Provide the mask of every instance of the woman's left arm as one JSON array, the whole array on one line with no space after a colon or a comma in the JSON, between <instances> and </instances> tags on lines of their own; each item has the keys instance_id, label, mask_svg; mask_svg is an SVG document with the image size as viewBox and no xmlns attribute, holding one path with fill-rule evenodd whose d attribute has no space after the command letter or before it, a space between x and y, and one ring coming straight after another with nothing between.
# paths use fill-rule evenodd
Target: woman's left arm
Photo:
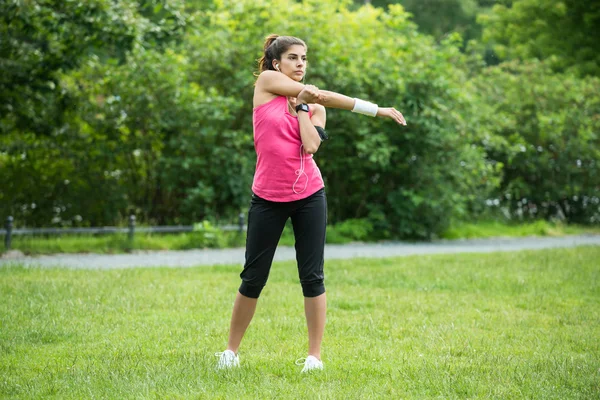
<instances>
[{"instance_id":1,"label":"woman's left arm","mask_svg":"<svg viewBox=\"0 0 600 400\"><path fill-rule=\"evenodd\" d=\"M311 121L314 126L318 126L324 129L326 124L326 111L325 107L319 104L311 104L310 106L312 113Z\"/></svg>"},{"instance_id":2,"label":"woman's left arm","mask_svg":"<svg viewBox=\"0 0 600 400\"><path fill-rule=\"evenodd\" d=\"M319 89L312 85L306 85L296 99L297 104L311 104L310 108L312 112L312 119L307 111L298 111L298 118L302 143L306 153L313 154L317 152L321 142L321 138L315 126L325 127L326 118L325 107L319 104L315 104L318 98Z\"/></svg>"},{"instance_id":3,"label":"woman's left arm","mask_svg":"<svg viewBox=\"0 0 600 400\"><path fill-rule=\"evenodd\" d=\"M316 126L320 126L324 128L325 122L325 109L323 106L316 104L311 104L310 106L312 113L312 119L307 112L299 111L298 118L300 129L300 133L303 146L306 153L312 154L316 153L321 143L321 139L319 134L315 127Z\"/></svg>"}]
</instances>

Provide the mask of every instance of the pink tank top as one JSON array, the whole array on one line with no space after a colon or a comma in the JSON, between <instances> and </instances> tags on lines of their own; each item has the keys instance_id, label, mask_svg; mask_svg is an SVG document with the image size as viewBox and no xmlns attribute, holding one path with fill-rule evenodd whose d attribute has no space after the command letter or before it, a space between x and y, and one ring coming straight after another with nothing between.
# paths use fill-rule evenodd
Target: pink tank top
<instances>
[{"instance_id":1,"label":"pink tank top","mask_svg":"<svg viewBox=\"0 0 600 400\"><path fill-rule=\"evenodd\" d=\"M278 202L287 202L303 199L313 194L324 187L324 182L312 154L307 154L301 146L302 144L298 119L289 113L287 97L280 96L253 109L254 144L257 155L257 163L252 188L253 193L266 200Z\"/></svg>"}]
</instances>

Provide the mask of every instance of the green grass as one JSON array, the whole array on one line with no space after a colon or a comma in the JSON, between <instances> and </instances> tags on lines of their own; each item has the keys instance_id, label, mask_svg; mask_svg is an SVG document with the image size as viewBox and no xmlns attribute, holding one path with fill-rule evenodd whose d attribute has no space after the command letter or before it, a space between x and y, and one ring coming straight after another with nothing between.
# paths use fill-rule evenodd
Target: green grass
<instances>
[{"instance_id":1,"label":"green grass","mask_svg":"<svg viewBox=\"0 0 600 400\"><path fill-rule=\"evenodd\" d=\"M26 254L31 255L61 253L123 253L133 250L184 250L198 248L244 247L245 241L245 233L231 232L220 232L217 238L207 240L204 234L199 232L170 234L139 234L134 237L133 244L129 242L127 235L118 234L91 236L87 235L68 235L41 237L37 236L16 236L12 238L12 249L18 250Z\"/></svg>"},{"instance_id":2,"label":"green grass","mask_svg":"<svg viewBox=\"0 0 600 400\"><path fill-rule=\"evenodd\" d=\"M60 253L93 253L110 254L125 253L134 250L185 250L199 248L216 248L239 247L245 246L245 234L233 231L215 231L208 234L201 232L196 232L173 234L136 234L133 243L129 241L127 235L123 234L98 235L94 236L88 235L25 236L13 236L11 248L22 252L28 255L53 254ZM294 237L291 222L286 225L280 241L280 245L294 246ZM330 228L330 234L334 235L330 241L337 243L350 243L353 238L346 238L340 235L335 235L335 228ZM4 236L0 235L0 247L4 242Z\"/></svg>"},{"instance_id":3,"label":"green grass","mask_svg":"<svg viewBox=\"0 0 600 400\"><path fill-rule=\"evenodd\" d=\"M201 248L243 247L245 243L245 235L237 232L219 232L207 234L199 232L176 234L137 234L132 245L128 240L127 236L122 234L97 236L81 235L70 235L43 237L35 236L15 236L12 240L12 248L29 255L64 253L123 253L133 250L181 250ZM600 226L591 227L557 224L541 221L513 225L496 221L474 223L456 223L441 236L445 239L485 238L506 236L510 237L531 236L559 236L581 234L600 234ZM351 221L327 228L327 243L343 244L366 239L364 228L360 223L351 224ZM287 223L279 245L294 246L294 239L291 223ZM5 238L0 236L1 244Z\"/></svg>"},{"instance_id":4,"label":"green grass","mask_svg":"<svg viewBox=\"0 0 600 400\"><path fill-rule=\"evenodd\" d=\"M542 220L513 224L500 221L485 221L473 223L466 222L453 224L441 237L445 239L459 239L480 238L503 237L545 236L559 236L585 234L600 234L600 225L590 226L570 225L550 222Z\"/></svg>"},{"instance_id":5,"label":"green grass","mask_svg":"<svg viewBox=\"0 0 600 400\"><path fill-rule=\"evenodd\" d=\"M224 349L234 295L239 283L239 266L111 270L107 271L23 268L17 265L0 269L0 398L41 398L74 399L88 398L251 399L266 398L383 399L472 398L598 399L600 390L600 247L506 253L422 256L393 259L330 261L326 266L329 311L323 348L324 372L303 376L294 359L305 356L306 334L301 291L293 262L276 263L240 352L243 368L229 372L216 372L214 352Z\"/></svg>"}]
</instances>

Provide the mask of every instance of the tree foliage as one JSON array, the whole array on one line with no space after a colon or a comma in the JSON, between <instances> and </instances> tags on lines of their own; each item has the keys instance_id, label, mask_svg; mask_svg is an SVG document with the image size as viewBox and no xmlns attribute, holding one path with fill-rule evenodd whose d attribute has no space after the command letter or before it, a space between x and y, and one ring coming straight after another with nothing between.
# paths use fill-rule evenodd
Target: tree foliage
<instances>
[{"instance_id":1,"label":"tree foliage","mask_svg":"<svg viewBox=\"0 0 600 400\"><path fill-rule=\"evenodd\" d=\"M493 12L480 17L480 21L484 26L484 40L493 43L496 51L502 58L526 60L532 58L547 60L554 69L560 72L571 71L583 76L587 75L600 76L600 42L598 38L600 30L600 4L596 1L564 0L507 0L493 7Z\"/></svg>"},{"instance_id":2,"label":"tree foliage","mask_svg":"<svg viewBox=\"0 0 600 400\"><path fill-rule=\"evenodd\" d=\"M504 165L504 176L498 195L498 206L506 206L513 216L531 218L562 216L570 221L579 223L600 222L600 80L596 78L579 79L567 74L553 74L549 66L539 62L518 63L513 62L487 69L473 82L481 99L480 104L487 106L480 115L484 132L481 144L487 151L490 158Z\"/></svg>"},{"instance_id":3,"label":"tree foliage","mask_svg":"<svg viewBox=\"0 0 600 400\"><path fill-rule=\"evenodd\" d=\"M56 129L61 128L66 110L75 105L60 85L60 74L76 68L91 55L123 62L127 52L135 46L149 47L171 42L185 28L185 19L181 13L182 1L163 3L156 0L145 0L137 2L104 0L38 0L34 1L16 0L8 0L0 2L0 67L2 71L0 78L0 134L17 130L49 135Z\"/></svg>"},{"instance_id":4,"label":"tree foliage","mask_svg":"<svg viewBox=\"0 0 600 400\"><path fill-rule=\"evenodd\" d=\"M390 5L395 4L399 4L412 15L412 20L418 25L419 31L433 36L438 39L445 37L452 33L460 33L465 43L473 39L480 39L481 31L480 25L476 21L477 15L485 12L494 4L496 0L372 0L367 3L377 7L386 8ZM356 0L356 4L363 4L367 2Z\"/></svg>"},{"instance_id":5,"label":"tree foliage","mask_svg":"<svg viewBox=\"0 0 600 400\"><path fill-rule=\"evenodd\" d=\"M408 127L339 110L329 109L327 128L331 138L315 156L327 186L330 223L367 219L372 236L426 238L441 233L452 219L472 216L483 211L487 200L499 198L513 216L537 206L537 215L552 216L561 213L571 221L598 221L598 81L552 71L553 62L515 62L490 69L479 56L462 53L463 43L455 33L436 38L421 33L404 8L393 4L386 9L355 5L352 1L227 0L166 2L148 0L135 3L109 0L25 1L10 0L2 3L1 40L2 100L0 119L0 215L13 215L22 226L121 224L131 212L143 223L186 223L231 220L247 208L255 162L252 134L252 95L256 69L265 36L272 32L302 37L308 44L309 68L305 83L401 109L408 122Z\"/></svg>"}]
</instances>

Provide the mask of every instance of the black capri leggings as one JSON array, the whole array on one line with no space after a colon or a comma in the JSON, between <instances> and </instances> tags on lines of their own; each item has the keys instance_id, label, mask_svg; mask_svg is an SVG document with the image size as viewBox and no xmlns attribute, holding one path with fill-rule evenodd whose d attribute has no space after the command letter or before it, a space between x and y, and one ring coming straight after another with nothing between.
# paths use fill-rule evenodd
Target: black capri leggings
<instances>
[{"instance_id":1,"label":"black capri leggings","mask_svg":"<svg viewBox=\"0 0 600 400\"><path fill-rule=\"evenodd\" d=\"M242 295L252 298L258 298L267 281L275 251L288 218L291 217L295 239L296 257L301 285L305 297L315 297L325 293L324 280L324 250L326 231L327 209L325 191L322 189L307 198L290 202L270 202L253 194L248 215L248 224L244 270L240 275L242 282L239 291Z\"/></svg>"}]
</instances>

